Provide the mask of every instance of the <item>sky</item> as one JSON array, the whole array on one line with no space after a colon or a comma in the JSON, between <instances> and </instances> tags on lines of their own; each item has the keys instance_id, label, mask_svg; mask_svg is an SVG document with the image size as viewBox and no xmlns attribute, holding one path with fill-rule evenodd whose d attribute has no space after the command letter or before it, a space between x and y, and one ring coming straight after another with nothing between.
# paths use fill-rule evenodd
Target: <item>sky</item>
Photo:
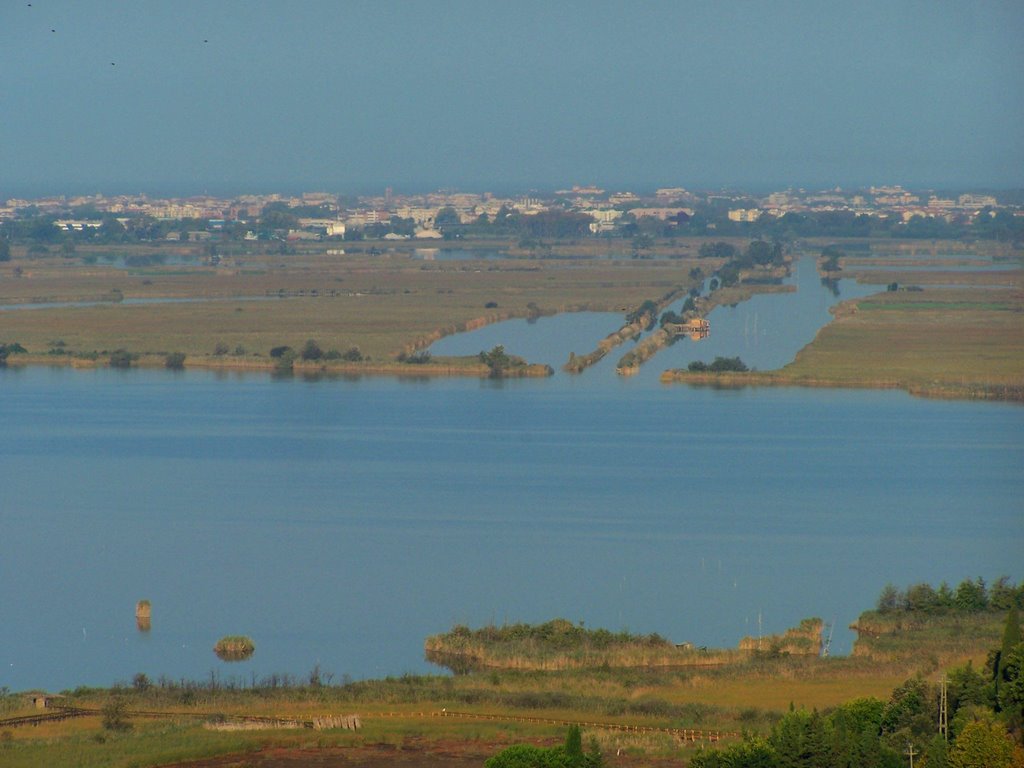
<instances>
[{"instance_id":1,"label":"sky","mask_svg":"<svg viewBox=\"0 0 1024 768\"><path fill-rule=\"evenodd\" d=\"M96 193L190 194L319 190L344 193L410 192L444 188L479 191L547 190L580 183L638 192L668 185L696 189L860 186L897 183L912 187L1002 189L1024 186L1024 2L859 0L674 2L427 0L326 1L0 0L0 196Z\"/></svg>"}]
</instances>

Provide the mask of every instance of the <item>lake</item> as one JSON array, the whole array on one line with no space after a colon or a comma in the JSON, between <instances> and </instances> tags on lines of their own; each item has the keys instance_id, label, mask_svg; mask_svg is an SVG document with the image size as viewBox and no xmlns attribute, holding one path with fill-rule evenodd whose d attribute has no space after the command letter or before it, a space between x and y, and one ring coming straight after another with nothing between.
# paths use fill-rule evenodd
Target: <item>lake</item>
<instances>
[{"instance_id":1,"label":"lake","mask_svg":"<svg viewBox=\"0 0 1024 768\"><path fill-rule=\"evenodd\" d=\"M1017 581L1024 541L1024 409L1012 404L919 400L900 392L774 388L719 391L656 382L679 343L627 378L614 375L615 354L582 375L507 381L371 378L310 381L254 374L34 367L0 369L0 687L51 689L129 681L134 674L195 678L308 673L316 664L339 680L438 670L423 659L423 638L459 623L542 621L559 616L594 627L660 633L677 642L734 646L744 634L779 632L813 614L837 625L832 653L849 653L852 637L845 628L885 585L1009 575ZM544 340L564 362L570 341L586 352L607 330L604 317L582 317L577 339ZM252 636L257 652L246 662L222 663L211 649L227 633ZM152 600L152 631L137 631L133 609L138 599Z\"/></svg>"}]
</instances>

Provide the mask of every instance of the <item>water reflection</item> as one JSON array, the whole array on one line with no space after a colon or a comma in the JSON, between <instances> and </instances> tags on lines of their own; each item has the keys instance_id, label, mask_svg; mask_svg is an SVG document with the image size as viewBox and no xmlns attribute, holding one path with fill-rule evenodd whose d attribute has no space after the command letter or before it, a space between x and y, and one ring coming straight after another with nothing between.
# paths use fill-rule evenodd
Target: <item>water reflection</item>
<instances>
[{"instance_id":1,"label":"water reflection","mask_svg":"<svg viewBox=\"0 0 1024 768\"><path fill-rule=\"evenodd\" d=\"M413 258L429 261L444 261L505 259L510 257L506 251L494 249L425 248L414 248L413 253Z\"/></svg>"},{"instance_id":2,"label":"water reflection","mask_svg":"<svg viewBox=\"0 0 1024 768\"><path fill-rule=\"evenodd\" d=\"M341 676L374 677L426 670L422 640L457 623L548 620L557 616L715 646L733 646L763 611L766 631L781 631L809 615L839 616L833 650L849 651L848 623L873 602L882 586L1013 573L1024 540L1022 454L1024 409L1003 404L917 400L899 392L763 389L719 392L622 379L610 369L548 379L399 381L387 378L309 383L252 373L220 381L213 372L187 369L181 377L155 370L33 368L0 372L1 464L5 481L0 542L0 683L15 690L110 684L136 675L203 678L218 661L209 650L221 632L242 627L260 641L252 672L301 674L318 663ZM130 611L142 594L160 611L149 632L137 632ZM37 569L40 562L73 562L74 568Z\"/></svg>"}]
</instances>

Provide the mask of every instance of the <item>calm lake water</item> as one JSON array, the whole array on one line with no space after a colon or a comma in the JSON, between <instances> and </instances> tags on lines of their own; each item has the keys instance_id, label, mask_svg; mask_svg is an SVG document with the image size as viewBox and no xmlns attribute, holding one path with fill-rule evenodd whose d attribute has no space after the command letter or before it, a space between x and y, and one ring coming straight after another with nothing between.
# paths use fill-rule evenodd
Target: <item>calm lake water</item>
<instances>
[{"instance_id":1,"label":"calm lake water","mask_svg":"<svg viewBox=\"0 0 1024 768\"><path fill-rule=\"evenodd\" d=\"M659 354L639 377L619 378L605 362L580 376L511 381L362 379L309 381L200 371L0 369L0 687L52 689L127 681L136 673L196 678L306 673L318 663L326 672L358 678L437 670L423 659L423 638L458 623L541 621L560 616L596 627L661 633L678 642L734 646L743 634L780 631L814 614L837 624L832 652L849 652L852 637L845 628L890 580L896 584L1008 575L1018 580L1024 537L1024 409L1008 404L918 400L898 392L783 389L719 390L659 385L655 376L668 365ZM258 648L250 661L230 664L217 660L211 646L225 634L249 634ZM607 330L603 317L584 317L576 351L587 351ZM152 631L136 631L133 605L142 597L153 601Z\"/></svg>"}]
</instances>

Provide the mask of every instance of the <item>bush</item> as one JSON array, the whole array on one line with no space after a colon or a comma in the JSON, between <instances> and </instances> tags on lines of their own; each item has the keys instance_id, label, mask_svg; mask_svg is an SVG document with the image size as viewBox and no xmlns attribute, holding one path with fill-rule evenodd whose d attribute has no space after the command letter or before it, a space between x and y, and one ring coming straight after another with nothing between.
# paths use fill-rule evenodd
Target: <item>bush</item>
<instances>
[{"instance_id":1,"label":"bush","mask_svg":"<svg viewBox=\"0 0 1024 768\"><path fill-rule=\"evenodd\" d=\"M353 346L347 350L342 356L343 359L347 361L356 362L363 360L363 356L358 346Z\"/></svg>"},{"instance_id":2,"label":"bush","mask_svg":"<svg viewBox=\"0 0 1024 768\"><path fill-rule=\"evenodd\" d=\"M739 357L727 358L718 356L710 365L701 361L692 361L688 366L689 372L711 372L715 373L726 372L746 372L750 369L743 363Z\"/></svg>"},{"instance_id":3,"label":"bush","mask_svg":"<svg viewBox=\"0 0 1024 768\"><path fill-rule=\"evenodd\" d=\"M400 353L397 361L412 364L424 364L429 362L431 358L431 353L425 350L412 353L413 354Z\"/></svg>"},{"instance_id":4,"label":"bush","mask_svg":"<svg viewBox=\"0 0 1024 768\"><path fill-rule=\"evenodd\" d=\"M180 370L184 368L185 354L180 352L173 352L165 356L165 367L174 370Z\"/></svg>"},{"instance_id":5,"label":"bush","mask_svg":"<svg viewBox=\"0 0 1024 768\"><path fill-rule=\"evenodd\" d=\"M320 360L324 355L323 351L316 341L310 338L305 344L301 352L301 357L303 360L310 361Z\"/></svg>"},{"instance_id":6,"label":"bush","mask_svg":"<svg viewBox=\"0 0 1024 768\"><path fill-rule=\"evenodd\" d=\"M246 636L236 635L223 637L214 645L214 651L221 660L233 661L247 659L255 652L255 645L251 638Z\"/></svg>"},{"instance_id":7,"label":"bush","mask_svg":"<svg viewBox=\"0 0 1024 768\"><path fill-rule=\"evenodd\" d=\"M133 355L124 349L118 349L109 354L109 366L117 368L129 368L133 360Z\"/></svg>"},{"instance_id":8,"label":"bush","mask_svg":"<svg viewBox=\"0 0 1024 768\"><path fill-rule=\"evenodd\" d=\"M5 366L7 357L12 354L23 354L28 351L19 343L16 342L11 344L0 344L0 367Z\"/></svg>"},{"instance_id":9,"label":"bush","mask_svg":"<svg viewBox=\"0 0 1024 768\"><path fill-rule=\"evenodd\" d=\"M123 731L130 730L132 726L127 718L126 705L123 699L115 698L111 698L102 708L102 725L104 729L112 731Z\"/></svg>"},{"instance_id":10,"label":"bush","mask_svg":"<svg viewBox=\"0 0 1024 768\"><path fill-rule=\"evenodd\" d=\"M291 346L283 345L272 348L269 353L271 358L280 358L284 356L288 352L292 351Z\"/></svg>"},{"instance_id":11,"label":"bush","mask_svg":"<svg viewBox=\"0 0 1024 768\"><path fill-rule=\"evenodd\" d=\"M142 692L148 691L152 686L152 682L149 680L148 676L143 673L138 673L133 677L132 684L133 688L137 691Z\"/></svg>"},{"instance_id":12,"label":"bush","mask_svg":"<svg viewBox=\"0 0 1024 768\"><path fill-rule=\"evenodd\" d=\"M287 346L283 352L276 356L277 360L275 367L275 373L290 373L293 369L295 360L298 356L296 352Z\"/></svg>"},{"instance_id":13,"label":"bush","mask_svg":"<svg viewBox=\"0 0 1024 768\"><path fill-rule=\"evenodd\" d=\"M214 350L213 354L216 356L222 356L228 354L229 348L227 344L221 342L216 344Z\"/></svg>"}]
</instances>

